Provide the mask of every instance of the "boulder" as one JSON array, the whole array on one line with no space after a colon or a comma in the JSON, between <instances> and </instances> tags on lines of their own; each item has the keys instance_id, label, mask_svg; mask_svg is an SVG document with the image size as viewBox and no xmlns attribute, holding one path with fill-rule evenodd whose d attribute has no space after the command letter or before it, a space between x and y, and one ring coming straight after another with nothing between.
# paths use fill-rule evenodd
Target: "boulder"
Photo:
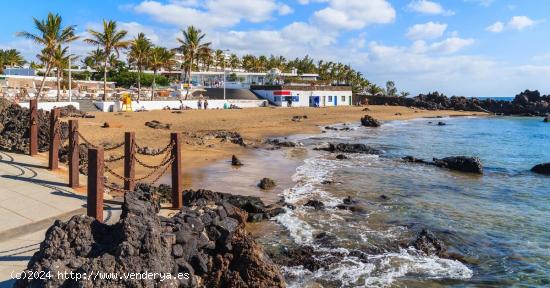
<instances>
[{"instance_id":1,"label":"boulder","mask_svg":"<svg viewBox=\"0 0 550 288\"><path fill-rule=\"evenodd\" d=\"M233 156L232 154L231 165L236 166L241 166L244 164L239 160L241 159L237 158L234 154Z\"/></svg>"},{"instance_id":2,"label":"boulder","mask_svg":"<svg viewBox=\"0 0 550 288\"><path fill-rule=\"evenodd\" d=\"M56 221L48 230L44 241L29 263L25 272L67 272L90 273L98 271L108 273L159 273L164 274L187 273L185 278L165 280L138 277L134 279L123 277L108 280L99 278L94 280L93 286L102 287L285 287L284 279L279 269L245 230L243 219L239 215L239 209L224 201L220 202L211 201L205 198L181 209L177 214L170 218L158 216L153 194L139 189L132 193L126 193L120 221L113 225L106 225L86 216L75 216L67 222ZM14 287L91 287L89 280L81 279L67 281L58 276L44 279L26 278L17 280Z\"/></svg>"},{"instance_id":3,"label":"boulder","mask_svg":"<svg viewBox=\"0 0 550 288\"><path fill-rule=\"evenodd\" d=\"M550 116L546 116L543 121L546 123L549 123L550 121Z\"/></svg>"},{"instance_id":4,"label":"boulder","mask_svg":"<svg viewBox=\"0 0 550 288\"><path fill-rule=\"evenodd\" d=\"M272 189L276 186L276 182L272 179L268 178L264 178L262 179L261 179L258 185L258 187L264 190L268 190Z\"/></svg>"},{"instance_id":5,"label":"boulder","mask_svg":"<svg viewBox=\"0 0 550 288\"><path fill-rule=\"evenodd\" d=\"M362 119L361 117L361 123L363 126L370 127L380 127L381 125L380 121L376 120L376 119L369 115L365 115Z\"/></svg>"},{"instance_id":6,"label":"boulder","mask_svg":"<svg viewBox=\"0 0 550 288\"><path fill-rule=\"evenodd\" d=\"M434 158L434 164L439 167L446 168L453 170L470 173L483 174L483 166L480 159L476 157L456 156L454 157L449 157L438 159Z\"/></svg>"},{"instance_id":7,"label":"boulder","mask_svg":"<svg viewBox=\"0 0 550 288\"><path fill-rule=\"evenodd\" d=\"M531 171L536 173L546 175L550 175L550 163L545 163L543 164L539 164L535 166L531 169Z\"/></svg>"},{"instance_id":8,"label":"boulder","mask_svg":"<svg viewBox=\"0 0 550 288\"><path fill-rule=\"evenodd\" d=\"M441 240L436 237L434 233L424 228L416 237L416 239L410 244L407 246L412 246L418 250L423 251L426 255L431 256L436 256L444 258L448 258L447 249L445 245Z\"/></svg>"},{"instance_id":9,"label":"boulder","mask_svg":"<svg viewBox=\"0 0 550 288\"><path fill-rule=\"evenodd\" d=\"M167 129L167 130L171 128L171 124L167 124L161 123L162 122L155 120L151 120L153 121L147 121L145 124L145 126L155 129Z\"/></svg>"},{"instance_id":10,"label":"boulder","mask_svg":"<svg viewBox=\"0 0 550 288\"><path fill-rule=\"evenodd\" d=\"M375 154L377 155L382 154L382 151L363 144L340 143L336 144L330 143L326 145L314 148L316 150L327 151L333 153L337 152L342 153L354 153L371 154Z\"/></svg>"},{"instance_id":11,"label":"boulder","mask_svg":"<svg viewBox=\"0 0 550 288\"><path fill-rule=\"evenodd\" d=\"M308 207L312 207L316 210L320 210L324 209L325 205L321 201L314 199L310 199L312 200L309 200L303 205Z\"/></svg>"},{"instance_id":12,"label":"boulder","mask_svg":"<svg viewBox=\"0 0 550 288\"><path fill-rule=\"evenodd\" d=\"M346 155L342 154L338 154L336 157L336 159L340 160L344 160L349 159Z\"/></svg>"}]
</instances>

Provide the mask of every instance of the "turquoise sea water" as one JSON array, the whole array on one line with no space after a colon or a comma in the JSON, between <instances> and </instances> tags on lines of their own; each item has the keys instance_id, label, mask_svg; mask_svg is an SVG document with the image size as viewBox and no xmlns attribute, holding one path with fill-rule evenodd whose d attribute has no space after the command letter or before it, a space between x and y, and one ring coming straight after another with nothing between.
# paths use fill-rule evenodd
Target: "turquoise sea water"
<instances>
[{"instance_id":1,"label":"turquoise sea water","mask_svg":"<svg viewBox=\"0 0 550 288\"><path fill-rule=\"evenodd\" d=\"M313 273L299 267L285 268L291 286L296 287L360 287L508 287L512 286L539 287L550 287L550 177L533 174L529 169L536 164L550 161L550 125L537 118L505 117L453 118L386 122L379 128L364 128L352 123L353 131L329 131L317 136L297 136L294 140L303 142L308 155L292 177L294 184L283 192L286 200L299 208L277 218L277 222L284 227L282 235L266 235L262 241L266 243L281 242L285 237L294 243L311 245L320 250L346 253L353 249L368 252L368 260L355 258L351 255L325 269ZM400 158L406 155L427 159L458 155L476 156L481 158L486 172L481 176L459 173L435 167L401 162ZM424 228L434 231L448 246L450 251L465 256L462 262L424 255L405 244ZM364 143L385 151L384 156L362 155L348 155L350 160L337 160L332 154L311 150L315 146L327 142ZM367 211L363 214L340 210L335 208L347 195L362 200ZM337 237L332 248L315 245L315 234L326 231ZM326 210L316 210L300 205L310 199L319 199L328 206ZM438 121L445 121L447 126L435 126ZM381 198L382 194L390 198L386 200Z\"/></svg>"}]
</instances>

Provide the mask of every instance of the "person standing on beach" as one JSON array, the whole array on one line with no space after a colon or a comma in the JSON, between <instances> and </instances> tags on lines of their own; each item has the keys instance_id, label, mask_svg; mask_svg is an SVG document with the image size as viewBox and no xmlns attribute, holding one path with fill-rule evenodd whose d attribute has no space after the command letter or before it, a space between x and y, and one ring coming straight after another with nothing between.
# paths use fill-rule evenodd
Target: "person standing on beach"
<instances>
[{"instance_id":1,"label":"person standing on beach","mask_svg":"<svg viewBox=\"0 0 550 288\"><path fill-rule=\"evenodd\" d=\"M199 98L197 103L197 107L199 110L202 109L202 99Z\"/></svg>"},{"instance_id":2,"label":"person standing on beach","mask_svg":"<svg viewBox=\"0 0 550 288\"><path fill-rule=\"evenodd\" d=\"M203 103L204 107L205 111L208 107L208 102L206 98L204 101L204 105Z\"/></svg>"}]
</instances>

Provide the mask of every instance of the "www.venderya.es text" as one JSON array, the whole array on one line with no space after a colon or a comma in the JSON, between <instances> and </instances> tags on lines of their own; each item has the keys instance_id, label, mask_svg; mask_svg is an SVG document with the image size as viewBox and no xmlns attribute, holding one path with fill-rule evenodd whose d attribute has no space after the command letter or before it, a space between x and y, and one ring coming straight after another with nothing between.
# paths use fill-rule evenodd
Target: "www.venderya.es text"
<instances>
[{"instance_id":1,"label":"www.venderya.es text","mask_svg":"<svg viewBox=\"0 0 550 288\"><path fill-rule=\"evenodd\" d=\"M137 273L133 272L123 273L110 272L92 271L88 273L84 272L81 273L72 271L68 272L37 271L29 271L17 272L13 271L11 274L11 279L40 279L45 280L55 278L53 277L64 280L73 280L77 281L84 280L88 280L92 281L99 280L141 280L162 281L174 279L179 280L186 280L190 278L190 273L174 273L142 272Z\"/></svg>"}]
</instances>

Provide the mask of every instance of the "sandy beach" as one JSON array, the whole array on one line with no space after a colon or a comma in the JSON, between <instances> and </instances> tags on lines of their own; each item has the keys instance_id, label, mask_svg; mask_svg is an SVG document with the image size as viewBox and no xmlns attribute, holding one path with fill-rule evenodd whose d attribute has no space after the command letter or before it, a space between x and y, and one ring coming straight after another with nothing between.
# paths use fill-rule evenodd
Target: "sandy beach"
<instances>
[{"instance_id":1,"label":"sandy beach","mask_svg":"<svg viewBox=\"0 0 550 288\"><path fill-rule=\"evenodd\" d=\"M94 113L95 118L89 119L79 119L80 132L90 141L97 144L102 143L116 144L124 141L124 132L135 131L137 144L142 147L161 148L168 144L171 132L183 132L183 163L186 171L201 168L223 159L228 159L234 154L240 156L247 154L255 147L259 147L267 137L284 136L294 134L314 134L320 132L320 126L346 122L357 122L365 113L381 121L396 120L403 120L423 117L481 115L483 113L478 113L455 111L431 111L391 106L370 106L368 111L363 111L364 107L308 108L259 108L236 110L187 110L177 114L172 111L158 111L123 113ZM247 144L247 148L231 143L224 142L207 135L211 132L221 130L239 133ZM169 129L155 129L145 126L145 122L153 120L172 125ZM122 174L123 162L119 161L111 164L114 169ZM119 155L123 154L123 147L114 151L106 153L106 159L110 155ZM292 121L292 116L304 116L308 118L298 122ZM149 157L149 163L161 162L160 158ZM186 178L184 184L186 188L191 187L190 178ZM137 167L136 176L147 172ZM109 128L102 128L104 123L109 123Z\"/></svg>"}]
</instances>

